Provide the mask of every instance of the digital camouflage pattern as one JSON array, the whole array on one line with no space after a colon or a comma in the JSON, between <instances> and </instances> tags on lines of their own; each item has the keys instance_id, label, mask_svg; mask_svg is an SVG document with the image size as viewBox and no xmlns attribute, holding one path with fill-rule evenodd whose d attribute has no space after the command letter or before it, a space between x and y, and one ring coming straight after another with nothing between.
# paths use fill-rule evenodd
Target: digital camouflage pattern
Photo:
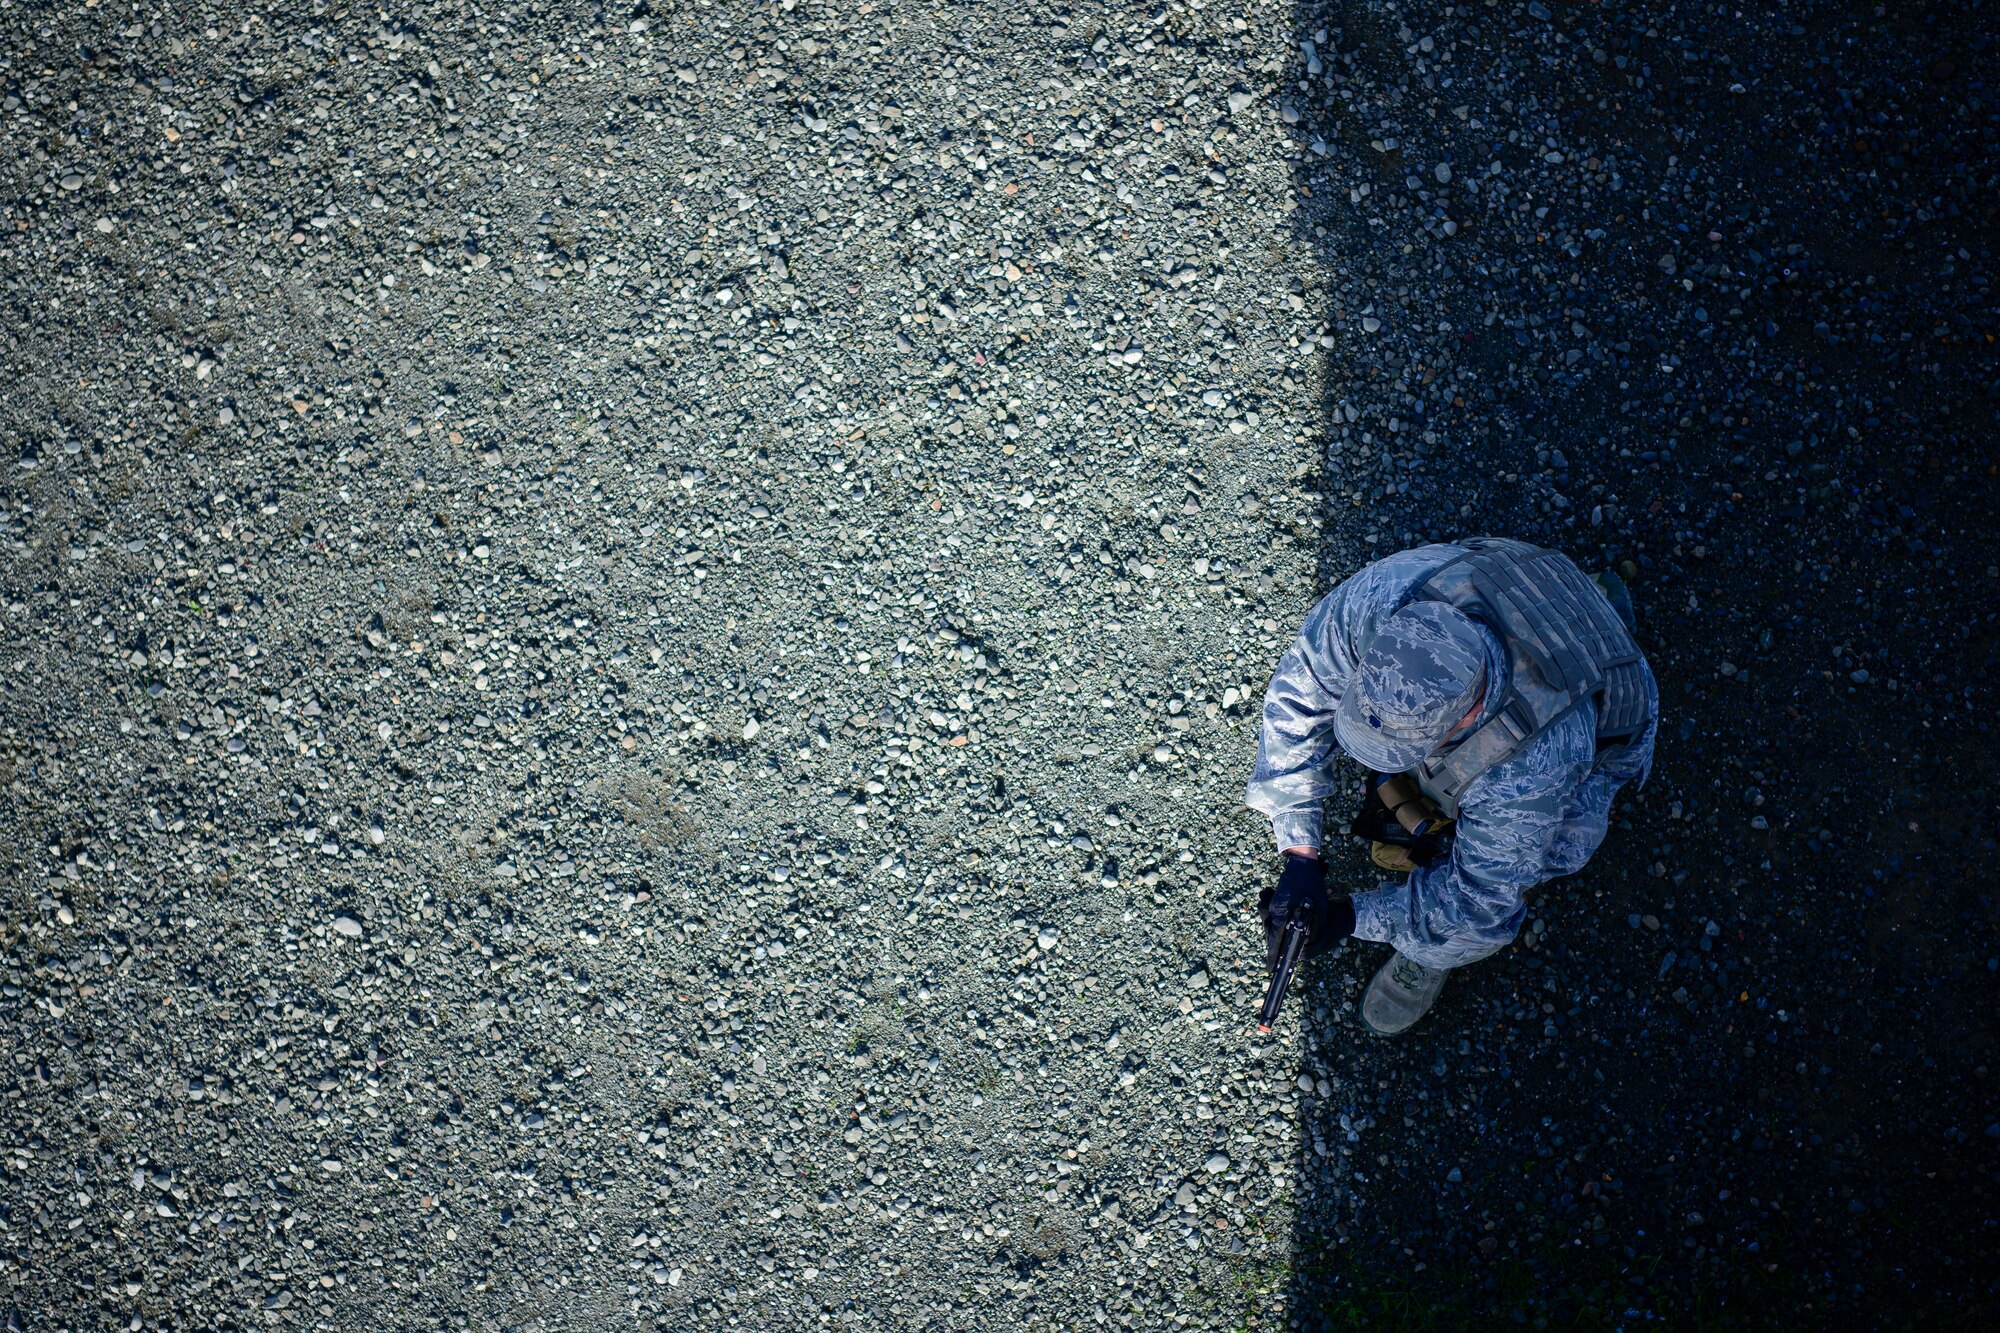
<instances>
[{"instance_id":1,"label":"digital camouflage pattern","mask_svg":"<svg viewBox=\"0 0 2000 1333\"><path fill-rule=\"evenodd\" d=\"M1344 694L1334 720L1337 744L1359 762L1379 772L1398 773L1415 766L1438 745L1472 707L1484 680L1484 652L1481 632L1461 610L1442 602L1420 601L1406 605L1385 620L1378 635L1363 653L1352 686Z\"/></svg>"},{"instance_id":2,"label":"digital camouflage pattern","mask_svg":"<svg viewBox=\"0 0 2000 1333\"><path fill-rule=\"evenodd\" d=\"M1636 742L1597 753L1594 705L1581 706L1534 740L1524 751L1476 778L1464 794L1451 856L1398 882L1355 893L1356 938L1385 942L1428 967L1454 967L1487 956L1514 939L1525 916L1524 894L1536 884L1579 870L1602 842L1616 790L1650 771L1659 713L1657 689L1648 671L1649 722ZM1336 587L1310 611L1298 637L1281 659L1266 692L1257 762L1246 791L1246 804L1270 817L1278 847L1321 845L1321 801L1353 782L1335 776L1335 717L1367 647L1410 592L1439 566L1465 552L1458 545L1436 544L1394 554L1372 563ZM1504 698L1510 677L1505 649L1491 632L1479 627L1488 689L1478 722L1493 702Z\"/></svg>"}]
</instances>

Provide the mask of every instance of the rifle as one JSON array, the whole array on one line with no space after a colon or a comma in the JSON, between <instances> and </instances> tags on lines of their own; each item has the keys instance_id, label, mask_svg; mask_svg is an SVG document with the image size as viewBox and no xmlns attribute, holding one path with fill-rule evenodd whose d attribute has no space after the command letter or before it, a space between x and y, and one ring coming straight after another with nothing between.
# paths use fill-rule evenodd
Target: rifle
<instances>
[{"instance_id":1,"label":"rifle","mask_svg":"<svg viewBox=\"0 0 2000 1333\"><path fill-rule=\"evenodd\" d=\"M1279 961L1272 974L1258 1019L1259 1035L1269 1034L1276 1022L1287 992L1309 940L1311 931L1306 919L1310 914L1310 903L1288 916L1282 929Z\"/></svg>"}]
</instances>

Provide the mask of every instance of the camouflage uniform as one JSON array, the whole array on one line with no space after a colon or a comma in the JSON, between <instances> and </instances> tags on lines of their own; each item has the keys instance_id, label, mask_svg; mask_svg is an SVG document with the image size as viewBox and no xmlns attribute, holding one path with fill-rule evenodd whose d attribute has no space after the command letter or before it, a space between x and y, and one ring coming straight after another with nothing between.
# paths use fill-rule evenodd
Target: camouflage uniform
<instances>
[{"instance_id":1,"label":"camouflage uniform","mask_svg":"<svg viewBox=\"0 0 2000 1333\"><path fill-rule=\"evenodd\" d=\"M1354 894L1355 937L1392 944L1402 954L1432 968L1451 968L1488 956L1514 939L1525 916L1524 893L1539 882L1580 870L1603 840L1613 797L1621 785L1649 774L1658 719L1658 690L1648 672L1649 721L1637 741L1597 751L1594 703L1574 709L1515 756L1478 776L1463 794L1451 855L1396 882ZM1432 570L1464 552L1462 547L1442 543L1394 554L1367 566L1333 590L1311 610L1294 645L1283 655L1266 692L1257 762L1246 792L1246 804L1270 817L1278 848L1321 845L1321 800L1347 785L1334 775L1334 715L1364 651L1382 623ZM1509 660L1498 638L1481 626L1487 687L1479 718L1505 694Z\"/></svg>"}]
</instances>

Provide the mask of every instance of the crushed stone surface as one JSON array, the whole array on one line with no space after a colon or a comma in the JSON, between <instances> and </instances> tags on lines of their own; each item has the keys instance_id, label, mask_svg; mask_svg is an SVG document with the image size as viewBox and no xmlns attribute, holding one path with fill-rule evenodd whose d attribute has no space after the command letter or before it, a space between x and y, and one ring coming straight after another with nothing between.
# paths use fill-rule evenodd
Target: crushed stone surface
<instances>
[{"instance_id":1,"label":"crushed stone surface","mask_svg":"<svg viewBox=\"0 0 2000 1333\"><path fill-rule=\"evenodd\" d=\"M0 1149L0 1301L19 1328L1271 1328L1408 1313L1591 1327L1708 1317L1754 1326L1993 1308L1992 969L1994 553L1991 34L1975 15L1939 8L1500 4L952 6L784 1L625 8L7 9L0 111L9 455L0 489L0 1011L9 1037ZM1265 677L1313 599L1374 555L1479 530L1529 537L1626 574L1666 703L1659 770L1589 870L1544 890L1517 945L1462 974L1407 1039L1371 1039L1352 1012L1382 949L1351 942L1309 968L1276 1035L1256 1039L1269 833L1240 803ZM1336 875L1372 884L1360 850L1341 849Z\"/></svg>"}]
</instances>

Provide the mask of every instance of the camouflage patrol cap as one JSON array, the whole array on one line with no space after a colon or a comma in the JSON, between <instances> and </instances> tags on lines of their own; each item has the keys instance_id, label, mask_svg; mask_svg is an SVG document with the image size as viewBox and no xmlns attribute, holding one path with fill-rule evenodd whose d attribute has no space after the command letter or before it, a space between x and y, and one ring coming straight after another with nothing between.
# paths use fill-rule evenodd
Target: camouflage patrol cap
<instances>
[{"instance_id":1,"label":"camouflage patrol cap","mask_svg":"<svg viewBox=\"0 0 2000 1333\"><path fill-rule=\"evenodd\" d=\"M1433 751L1472 707L1483 681L1485 650L1479 630L1465 614L1443 602L1418 601L1391 614L1363 656L1336 712L1335 731L1342 749L1376 772L1396 773L1408 770Z\"/></svg>"}]
</instances>

